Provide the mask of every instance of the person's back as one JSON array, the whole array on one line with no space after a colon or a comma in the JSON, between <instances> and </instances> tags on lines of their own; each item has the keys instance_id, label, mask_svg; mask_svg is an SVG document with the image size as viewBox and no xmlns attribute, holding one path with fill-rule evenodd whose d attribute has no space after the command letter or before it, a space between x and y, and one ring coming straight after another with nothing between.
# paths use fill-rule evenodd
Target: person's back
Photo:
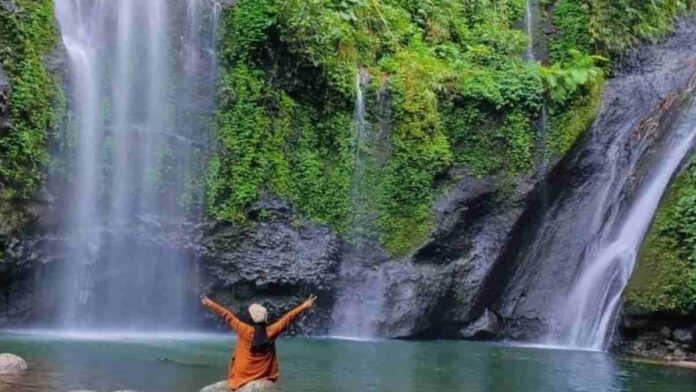
<instances>
[{"instance_id":1,"label":"person's back","mask_svg":"<svg viewBox=\"0 0 696 392\"><path fill-rule=\"evenodd\" d=\"M230 388L235 390L253 381L264 380L275 382L279 377L279 371L275 341L296 317L313 306L316 297L311 296L308 300L270 325L266 324L267 314L265 308L255 304L248 309L254 324L250 325L241 321L230 312L206 297L202 297L202 304L221 317L229 327L237 333L238 339L234 354L229 365L227 382Z\"/></svg>"}]
</instances>

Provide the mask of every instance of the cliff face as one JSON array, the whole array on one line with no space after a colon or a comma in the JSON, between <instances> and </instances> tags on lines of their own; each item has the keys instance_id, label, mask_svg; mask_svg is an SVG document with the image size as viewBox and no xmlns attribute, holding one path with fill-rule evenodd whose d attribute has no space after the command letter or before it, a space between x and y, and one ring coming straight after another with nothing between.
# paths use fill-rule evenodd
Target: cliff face
<instances>
[{"instance_id":1,"label":"cliff face","mask_svg":"<svg viewBox=\"0 0 696 392\"><path fill-rule=\"evenodd\" d=\"M38 223L49 203L50 198L43 188L50 139L63 112L63 103L58 81L65 74L62 49L57 41L51 1L34 2L3 0L0 4L0 82L0 299L0 326L25 322L34 316L37 281L41 269L42 247L33 239L40 228Z\"/></svg>"},{"instance_id":2,"label":"cliff face","mask_svg":"<svg viewBox=\"0 0 696 392\"><path fill-rule=\"evenodd\" d=\"M693 20L680 25L675 34L661 44L643 47L635 52L636 57L620 68L616 76L606 83L600 113L592 128L565 159L551 172L547 181L547 207L542 209L539 201L530 205L518 223L505 254L501 260L497 285L500 289L492 291L492 306L506 321L505 336L523 339L534 339L560 327L557 323L562 306L579 274L586 253L591 251L604 224L615 216L623 216L663 150L665 143L677 129L678 119L689 106L696 69L693 60L696 45Z\"/></svg>"},{"instance_id":3,"label":"cliff face","mask_svg":"<svg viewBox=\"0 0 696 392\"><path fill-rule=\"evenodd\" d=\"M270 198L256 203L250 211L258 221L249 226L214 223L200 227L200 290L223 303L238 314L245 315L247 306L252 302L263 303L268 309L272 317L277 317L303 301L311 294L318 295L319 299L312 317L303 318L292 326L290 333L303 333L326 334L331 321L331 305L334 299L338 265L340 261L340 241L337 235L324 226L308 223L294 223L292 212L286 201Z\"/></svg>"}]
</instances>

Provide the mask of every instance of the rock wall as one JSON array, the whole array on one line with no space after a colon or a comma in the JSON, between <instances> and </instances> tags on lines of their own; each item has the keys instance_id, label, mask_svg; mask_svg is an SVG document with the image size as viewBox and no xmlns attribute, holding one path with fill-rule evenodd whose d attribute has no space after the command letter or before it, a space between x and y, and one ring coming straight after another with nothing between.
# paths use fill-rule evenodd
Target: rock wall
<instances>
[{"instance_id":1,"label":"rock wall","mask_svg":"<svg viewBox=\"0 0 696 392\"><path fill-rule=\"evenodd\" d=\"M680 94L691 87L696 70L695 54L696 40L696 24L691 20L680 24L675 33L661 44L643 47L636 51L606 84L599 116L592 128L564 160L553 169L547 180L546 203L532 201L516 226L505 253L496 265L495 279L490 280L489 304L505 321L503 336L515 339L537 339L558 327L555 317L574 282L588 248L595 241L602 223L613 214L621 214L632 198L666 139L673 130L672 124L688 99ZM614 157L617 164L610 166L607 157Z\"/></svg>"},{"instance_id":2,"label":"rock wall","mask_svg":"<svg viewBox=\"0 0 696 392\"><path fill-rule=\"evenodd\" d=\"M243 317L247 314L246 307L255 301L268 307L272 320L298 305L311 294L317 294L319 299L310 317L299 318L289 333L305 333L324 334L329 326L338 266L340 259L340 241L337 235L324 226L303 222L296 222L289 205L285 202L274 198L267 198L254 204L250 212L254 222L248 225L238 225L219 223L202 225L200 235L200 286L202 291Z\"/></svg>"}]
</instances>

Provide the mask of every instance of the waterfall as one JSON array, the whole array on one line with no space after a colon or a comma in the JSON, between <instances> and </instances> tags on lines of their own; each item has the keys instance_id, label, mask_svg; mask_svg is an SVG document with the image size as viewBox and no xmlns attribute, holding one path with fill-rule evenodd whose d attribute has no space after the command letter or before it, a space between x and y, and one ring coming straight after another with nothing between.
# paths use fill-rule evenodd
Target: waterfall
<instances>
[{"instance_id":1,"label":"waterfall","mask_svg":"<svg viewBox=\"0 0 696 392\"><path fill-rule=\"evenodd\" d=\"M356 90L353 126L354 130L353 145L353 170L351 192L351 215L349 231L346 236L348 241L339 273L341 282L337 299L332 316L333 322L330 333L335 336L351 338L375 338L378 334L378 325L383 305L383 294L384 290L383 271L374 264L374 260L365 260L364 256L371 253L367 250L371 245L371 240L375 218L375 213L370 204L369 170L373 165L373 153L376 135L366 117L366 90L370 76L366 69L360 69L356 76Z\"/></svg>"},{"instance_id":2,"label":"waterfall","mask_svg":"<svg viewBox=\"0 0 696 392\"><path fill-rule=\"evenodd\" d=\"M57 212L64 225L58 229L66 244L62 250L61 299L57 305L62 328L174 328L183 326L193 302L192 256L172 238L176 225L200 215L203 189L199 182L207 139L207 125L214 108L214 92L217 71L216 44L220 5L210 1L184 0L55 0L55 10L68 58L70 77L66 87L70 110L70 120L64 132L66 138L74 137L74 156L57 157L71 162L70 183L65 185L64 210Z\"/></svg>"},{"instance_id":3,"label":"waterfall","mask_svg":"<svg viewBox=\"0 0 696 392\"><path fill-rule=\"evenodd\" d=\"M597 226L601 227L597 241L587 250L583 266L557 317L560 321L559 332L551 335L548 339L550 343L572 347L599 350L607 350L621 303L621 295L632 273L639 248L659 205L660 200L676 171L693 146L696 133L696 104L679 124L678 130L668 143L629 207L625 215L614 214L603 224L597 214ZM620 179L615 175L617 166L622 164L615 154L611 154L608 160L614 174L612 183ZM602 199L606 201L610 191L606 188Z\"/></svg>"},{"instance_id":4,"label":"waterfall","mask_svg":"<svg viewBox=\"0 0 696 392\"><path fill-rule=\"evenodd\" d=\"M545 212L548 208L546 178L548 174L548 137L547 133L548 129L548 101L544 99L542 105L541 111L535 125L537 132L537 155L536 160L537 170L537 174L540 179L539 187L541 196L541 213ZM541 11L541 6L539 2L534 0L525 0L525 6L524 25L528 40L528 46L523 59L528 62L532 63L542 60L538 57L543 57L543 53L539 55L536 53L547 45L543 39L538 42L537 31L538 16Z\"/></svg>"},{"instance_id":5,"label":"waterfall","mask_svg":"<svg viewBox=\"0 0 696 392\"><path fill-rule=\"evenodd\" d=\"M525 0L525 11L524 24L528 39L528 45L527 50L524 57L529 61L536 61L535 48L535 21L533 9L534 5L531 3L535 0Z\"/></svg>"},{"instance_id":6,"label":"waterfall","mask_svg":"<svg viewBox=\"0 0 696 392\"><path fill-rule=\"evenodd\" d=\"M350 197L351 203L351 215L349 239L355 242L360 242L368 233L372 218L367 192L368 187L366 173L370 165L372 141L372 130L366 119L365 97L367 85L369 81L369 73L364 69L360 69L356 76L356 97L355 95L353 126L354 130L353 145L353 166Z\"/></svg>"}]
</instances>

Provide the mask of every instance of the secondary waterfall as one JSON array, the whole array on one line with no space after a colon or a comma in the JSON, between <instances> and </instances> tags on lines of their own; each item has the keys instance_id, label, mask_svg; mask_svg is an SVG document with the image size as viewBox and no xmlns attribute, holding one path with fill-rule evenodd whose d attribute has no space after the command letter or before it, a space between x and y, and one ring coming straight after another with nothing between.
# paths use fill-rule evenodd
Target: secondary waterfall
<instances>
[{"instance_id":1,"label":"secondary waterfall","mask_svg":"<svg viewBox=\"0 0 696 392\"><path fill-rule=\"evenodd\" d=\"M214 107L214 91L217 70L215 45L219 5L211 1L183 0L55 0L55 9L69 61L70 79L66 88L70 109L70 120L65 132L74 145L74 156L64 157L71 171L64 195L66 208L59 212L64 223L60 235L66 238L63 251L62 294L59 305L60 325L65 328L175 328L183 326L187 311L192 304L193 261L186 251L169 239L174 225L200 214L203 186L201 182L209 119Z\"/></svg>"},{"instance_id":2,"label":"secondary waterfall","mask_svg":"<svg viewBox=\"0 0 696 392\"><path fill-rule=\"evenodd\" d=\"M341 286L337 300L334 306L331 335L353 338L371 338L377 336L378 323L383 303L383 286L382 272L375 264L373 269L366 269L365 263L372 263L372 260L363 260L361 249L370 245L370 239L373 234L375 213L370 204L370 170L374 165L374 149L377 135L367 119L366 102L366 91L370 76L365 69L360 69L356 76L356 86L355 109L353 122L354 132L353 159L353 174L351 190L351 211L350 230L347 236L348 244L341 267Z\"/></svg>"},{"instance_id":3,"label":"secondary waterfall","mask_svg":"<svg viewBox=\"0 0 696 392\"><path fill-rule=\"evenodd\" d=\"M604 222L599 222L601 214L595 214L598 227L601 227L596 243L587 249L583 266L558 316L560 323L559 333L549 336L549 342L560 345L597 350L604 350L608 348L620 305L622 292L627 284L634 267L639 248L655 214L661 198L674 174L693 146L696 133L696 106L695 104L681 121L676 132L666 145L625 214L614 213ZM622 164L615 153L608 157L608 164L614 169L610 172L615 176L609 183L624 183L629 179L616 177L617 165ZM604 197L605 202L612 191L606 187ZM602 205L597 205L597 212L602 211Z\"/></svg>"},{"instance_id":4,"label":"secondary waterfall","mask_svg":"<svg viewBox=\"0 0 696 392\"><path fill-rule=\"evenodd\" d=\"M525 4L524 27L527 34L528 40L527 42L528 44L527 50L525 54L525 59L529 61L536 61L535 47L536 29L536 19L535 14L533 10L539 3L533 4L534 0L526 0Z\"/></svg>"}]
</instances>

